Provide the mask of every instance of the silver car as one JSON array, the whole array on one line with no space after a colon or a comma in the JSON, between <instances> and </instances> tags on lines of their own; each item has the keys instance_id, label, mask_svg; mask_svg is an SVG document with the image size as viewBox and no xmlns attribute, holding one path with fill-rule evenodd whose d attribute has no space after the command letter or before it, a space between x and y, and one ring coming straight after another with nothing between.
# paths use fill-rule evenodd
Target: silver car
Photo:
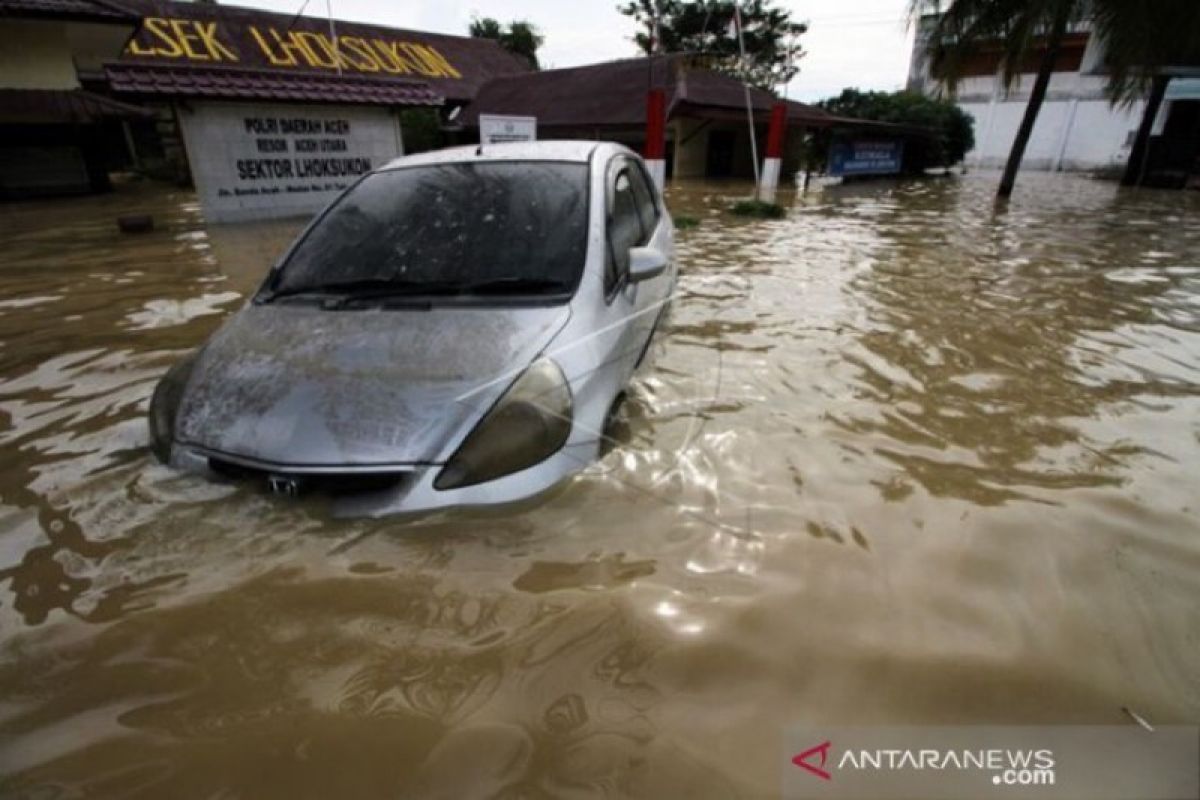
<instances>
[{"instance_id":1,"label":"silver car","mask_svg":"<svg viewBox=\"0 0 1200 800\"><path fill-rule=\"evenodd\" d=\"M200 349L171 368L153 392L149 415L153 450L175 468L256 480L277 493L329 492L336 512L371 515L515 501L546 489L595 460L607 426L671 298L676 279L672 221L639 156L611 142L545 142L451 149L397 159L356 183L308 226L275 266L251 301L224 324Z\"/></svg>"}]
</instances>

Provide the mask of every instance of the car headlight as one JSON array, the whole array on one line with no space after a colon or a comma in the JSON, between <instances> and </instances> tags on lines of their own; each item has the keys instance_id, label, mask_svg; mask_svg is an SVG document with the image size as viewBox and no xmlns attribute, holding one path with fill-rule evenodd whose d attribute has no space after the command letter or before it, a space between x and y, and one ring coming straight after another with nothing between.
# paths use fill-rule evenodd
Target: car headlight
<instances>
[{"instance_id":1,"label":"car headlight","mask_svg":"<svg viewBox=\"0 0 1200 800\"><path fill-rule=\"evenodd\" d=\"M174 438L175 421L184 390L195 363L195 355L191 354L173 365L155 387L149 408L149 423L152 451L157 458L164 463L169 461L172 443Z\"/></svg>"},{"instance_id":2,"label":"car headlight","mask_svg":"<svg viewBox=\"0 0 1200 800\"><path fill-rule=\"evenodd\" d=\"M434 487L439 490L460 488L495 479L527 468L545 459L560 449L568 439L572 426L572 398L566 379L558 365L548 358L542 358L527 369L476 426L435 479Z\"/></svg>"}]
</instances>

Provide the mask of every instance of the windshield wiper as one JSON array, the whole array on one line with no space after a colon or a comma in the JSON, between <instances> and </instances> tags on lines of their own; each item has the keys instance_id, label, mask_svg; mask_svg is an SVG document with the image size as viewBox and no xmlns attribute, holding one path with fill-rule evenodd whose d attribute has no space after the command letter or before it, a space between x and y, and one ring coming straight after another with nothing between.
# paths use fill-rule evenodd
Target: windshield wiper
<instances>
[{"instance_id":1,"label":"windshield wiper","mask_svg":"<svg viewBox=\"0 0 1200 800\"><path fill-rule=\"evenodd\" d=\"M539 293L546 293L550 290L565 292L567 288L561 281L520 276L506 276L461 285L458 290L464 294L505 293L509 292L518 293L532 292Z\"/></svg>"},{"instance_id":2,"label":"windshield wiper","mask_svg":"<svg viewBox=\"0 0 1200 800\"><path fill-rule=\"evenodd\" d=\"M433 307L433 302L426 292L394 291L379 291L375 292L363 292L325 297L320 304L323 310L340 310L352 308L377 307L429 310Z\"/></svg>"},{"instance_id":3,"label":"windshield wiper","mask_svg":"<svg viewBox=\"0 0 1200 800\"><path fill-rule=\"evenodd\" d=\"M415 296L436 293L441 294L455 289L455 285L449 283L372 278L295 287L290 287L267 292L260 296L259 302L269 303L281 298L309 295L331 298L335 298L339 301L381 299L408 296Z\"/></svg>"},{"instance_id":4,"label":"windshield wiper","mask_svg":"<svg viewBox=\"0 0 1200 800\"><path fill-rule=\"evenodd\" d=\"M515 276L507 276L473 282L408 281L393 279L365 279L278 289L260 294L256 303L271 303L281 298L305 296L321 297L321 306L328 309L345 308L360 302L387 301L425 297L432 295L442 296L508 293L532 293L565 292L567 288L561 281Z\"/></svg>"}]
</instances>

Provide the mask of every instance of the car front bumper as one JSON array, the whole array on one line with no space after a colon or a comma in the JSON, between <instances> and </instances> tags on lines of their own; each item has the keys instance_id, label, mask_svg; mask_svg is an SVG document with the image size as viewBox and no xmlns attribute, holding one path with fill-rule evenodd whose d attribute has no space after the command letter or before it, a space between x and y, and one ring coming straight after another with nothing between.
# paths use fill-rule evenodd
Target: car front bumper
<instances>
[{"instance_id":1,"label":"car front bumper","mask_svg":"<svg viewBox=\"0 0 1200 800\"><path fill-rule=\"evenodd\" d=\"M394 465L302 465L277 464L177 443L172 447L170 466L210 478L234 478L257 483L273 493L287 496L314 493L329 496L331 512L337 517L370 517L431 511L449 507L497 505L525 500L549 489L594 461L598 455L599 441L569 442L553 455L531 467L491 481L452 490L438 490L432 485L443 465L398 464Z\"/></svg>"}]
</instances>

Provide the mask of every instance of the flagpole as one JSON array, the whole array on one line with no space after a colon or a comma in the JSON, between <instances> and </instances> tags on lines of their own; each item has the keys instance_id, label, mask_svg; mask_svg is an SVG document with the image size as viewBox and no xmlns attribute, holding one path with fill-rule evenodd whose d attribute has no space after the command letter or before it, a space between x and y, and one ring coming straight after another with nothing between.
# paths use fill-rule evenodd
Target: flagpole
<instances>
[{"instance_id":1,"label":"flagpole","mask_svg":"<svg viewBox=\"0 0 1200 800\"><path fill-rule=\"evenodd\" d=\"M749 86L744 76L742 80L747 111L750 143L751 148L755 187L755 196L758 196L760 180L754 120ZM739 6L735 1L734 8L734 22L737 32L740 56L743 72L747 71L748 64L746 59Z\"/></svg>"},{"instance_id":2,"label":"flagpole","mask_svg":"<svg viewBox=\"0 0 1200 800\"><path fill-rule=\"evenodd\" d=\"M660 47L659 8L658 0L654 0L653 15L650 28L650 44L647 62L646 136L643 153L647 168L657 191L661 192L665 185L665 141L666 109L664 89L655 87L653 76L654 60Z\"/></svg>"},{"instance_id":3,"label":"flagpole","mask_svg":"<svg viewBox=\"0 0 1200 800\"><path fill-rule=\"evenodd\" d=\"M336 69L339 76L342 74L341 64L341 57L337 39L334 19L332 9L332 0L326 0L329 27L331 44L333 50Z\"/></svg>"}]
</instances>

